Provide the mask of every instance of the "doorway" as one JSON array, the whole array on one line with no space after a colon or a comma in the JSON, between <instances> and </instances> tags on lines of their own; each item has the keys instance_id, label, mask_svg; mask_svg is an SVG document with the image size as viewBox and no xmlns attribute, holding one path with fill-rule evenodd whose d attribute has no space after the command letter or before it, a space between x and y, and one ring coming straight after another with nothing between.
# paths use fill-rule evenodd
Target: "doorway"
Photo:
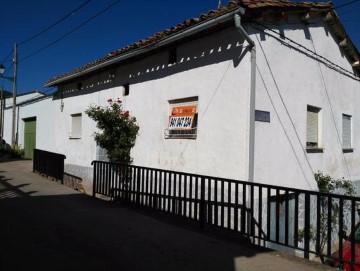
<instances>
[{"instance_id":1,"label":"doorway","mask_svg":"<svg viewBox=\"0 0 360 271\"><path fill-rule=\"evenodd\" d=\"M25 125L24 130L24 150L25 152L24 157L27 159L33 159L33 151L36 147L36 118L31 118L29 119L25 119L24 121Z\"/></svg>"}]
</instances>

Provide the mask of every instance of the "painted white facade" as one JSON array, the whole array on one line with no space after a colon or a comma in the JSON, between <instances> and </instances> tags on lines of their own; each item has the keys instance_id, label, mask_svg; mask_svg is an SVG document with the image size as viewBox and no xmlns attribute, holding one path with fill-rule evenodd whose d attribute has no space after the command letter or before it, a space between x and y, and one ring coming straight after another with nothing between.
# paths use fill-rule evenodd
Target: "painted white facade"
<instances>
[{"instance_id":1,"label":"painted white facade","mask_svg":"<svg viewBox=\"0 0 360 271\"><path fill-rule=\"evenodd\" d=\"M137 60L59 87L64 95L27 105L20 109L20 120L35 115L37 119L37 148L66 154L66 171L81 178L90 185L92 179L91 161L96 159L96 145L92 136L96 124L83 113L90 104L104 106L109 98L123 100L124 108L137 118L140 129L136 144L132 152L135 165L159 168L241 180L247 180L248 164L248 133L249 129L250 53L246 49L247 44L233 25L221 31L178 45L177 50L178 64L168 65L168 52L165 50ZM360 84L358 78L345 75L318 61L318 57L309 54L302 48L268 31L275 38L247 25L246 30L254 41L257 49L256 98L256 110L270 111L270 122L255 122L255 156L254 181L259 182L315 190L316 185L312 174L319 170L338 178L344 177L354 181L360 180L360 130L360 112L355 105L360 103ZM352 71L352 67L331 35L331 31L325 23L320 20L313 24L280 23L269 25L274 30L312 50L348 71ZM169 116L169 100L198 97L198 130L196 139L165 139L164 134ZM306 128L307 104L321 108L320 143L323 153L306 153ZM341 145L342 114L352 115L352 152L344 153ZM71 125L71 115L82 113L82 134L80 139L70 139ZM126 82L130 84L130 94L123 97L123 86ZM22 144L21 129L18 143Z\"/></svg>"},{"instance_id":2,"label":"painted white facade","mask_svg":"<svg viewBox=\"0 0 360 271\"><path fill-rule=\"evenodd\" d=\"M23 120L29 118L35 117L40 118L39 122L41 130L46 127L50 126L53 120L53 111L48 109L53 105L50 103L43 103L37 102L33 103L29 101L36 101L42 97L44 97L44 94L43 94L36 91L16 96L16 104L20 106L17 106L16 109L15 129L18 136L18 144L23 147L24 127ZM3 137L6 142L11 145L12 131L12 127L13 101L13 97L5 99L4 122L4 132ZM51 137L47 137L45 133L38 133L39 137L37 138L37 142L43 142L47 148L51 147ZM47 133L52 133L54 129L48 129ZM51 100L49 97L45 100Z\"/></svg>"}]
</instances>

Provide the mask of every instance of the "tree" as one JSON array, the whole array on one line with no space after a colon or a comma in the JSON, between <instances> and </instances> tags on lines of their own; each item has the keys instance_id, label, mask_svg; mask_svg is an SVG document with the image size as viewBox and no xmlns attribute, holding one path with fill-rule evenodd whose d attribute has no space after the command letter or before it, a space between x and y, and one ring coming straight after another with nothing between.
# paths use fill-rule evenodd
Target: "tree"
<instances>
[{"instance_id":1,"label":"tree","mask_svg":"<svg viewBox=\"0 0 360 271\"><path fill-rule=\"evenodd\" d=\"M96 122L96 126L100 131L93 134L95 140L99 146L107 151L107 155L110 161L130 165L133 161L130 155L131 150L134 146L139 129L139 127L134 116L130 116L129 111L124 111L122 107L122 101L118 98L115 102L111 99L108 100L109 105L104 107L93 105L90 106L85 112L88 116Z\"/></svg>"}]
</instances>

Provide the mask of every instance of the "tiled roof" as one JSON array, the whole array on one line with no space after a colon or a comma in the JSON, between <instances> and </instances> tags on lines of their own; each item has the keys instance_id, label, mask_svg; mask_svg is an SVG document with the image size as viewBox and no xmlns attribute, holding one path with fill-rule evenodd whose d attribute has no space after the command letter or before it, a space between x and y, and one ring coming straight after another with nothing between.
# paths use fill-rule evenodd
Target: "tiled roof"
<instances>
[{"instance_id":1,"label":"tiled roof","mask_svg":"<svg viewBox=\"0 0 360 271\"><path fill-rule=\"evenodd\" d=\"M330 2L321 2L317 3L313 2L295 2L283 0L241 0L237 2L241 2L242 6L252 9L255 8L267 8L271 7L276 8L287 8L285 9L292 8L332 8L332 3Z\"/></svg>"},{"instance_id":2,"label":"tiled roof","mask_svg":"<svg viewBox=\"0 0 360 271\"><path fill-rule=\"evenodd\" d=\"M86 73L88 69L92 68L112 60L120 56L138 49L140 49L165 39L173 35L203 22L220 16L241 7L245 8L250 15L252 11L275 9L276 10L299 10L307 9L305 10L316 9L330 10L334 7L331 2L322 2L318 3L314 2L294 2L283 0L239 0L237 1L230 1L226 6L216 10L212 10L199 16L199 17L186 20L173 27L157 33L147 38L138 41L127 46L111 52L104 57L96 60L69 72L50 79L44 84L47 86L53 86L67 77L75 77L80 73Z\"/></svg>"}]
</instances>

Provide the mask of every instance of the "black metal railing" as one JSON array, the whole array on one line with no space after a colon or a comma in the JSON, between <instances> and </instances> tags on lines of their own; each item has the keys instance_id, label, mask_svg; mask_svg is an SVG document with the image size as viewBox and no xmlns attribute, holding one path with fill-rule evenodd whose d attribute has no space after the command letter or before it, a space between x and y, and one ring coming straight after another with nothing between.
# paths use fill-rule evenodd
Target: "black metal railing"
<instances>
[{"instance_id":1,"label":"black metal railing","mask_svg":"<svg viewBox=\"0 0 360 271\"><path fill-rule=\"evenodd\" d=\"M356 216L356 208L360 198L340 195L319 193L319 192L255 183L220 178L151 168L125 165L99 161L93 161L93 195L99 194L104 195L139 206L149 207L198 221L202 227L207 224L238 232L252 238L255 243L275 249L286 247L303 252L304 258L309 258L310 254L314 254L332 261L354 265L359 265L355 258L355 241L353 233L345 242L342 237L343 231L353 232L357 229ZM352 252L346 257L344 246Z\"/></svg>"},{"instance_id":2,"label":"black metal railing","mask_svg":"<svg viewBox=\"0 0 360 271\"><path fill-rule=\"evenodd\" d=\"M66 159L66 155L46 151L37 149L34 149L33 166L33 172L37 172L56 179L57 180L61 181L62 184L63 182L64 170L64 160Z\"/></svg>"}]
</instances>

